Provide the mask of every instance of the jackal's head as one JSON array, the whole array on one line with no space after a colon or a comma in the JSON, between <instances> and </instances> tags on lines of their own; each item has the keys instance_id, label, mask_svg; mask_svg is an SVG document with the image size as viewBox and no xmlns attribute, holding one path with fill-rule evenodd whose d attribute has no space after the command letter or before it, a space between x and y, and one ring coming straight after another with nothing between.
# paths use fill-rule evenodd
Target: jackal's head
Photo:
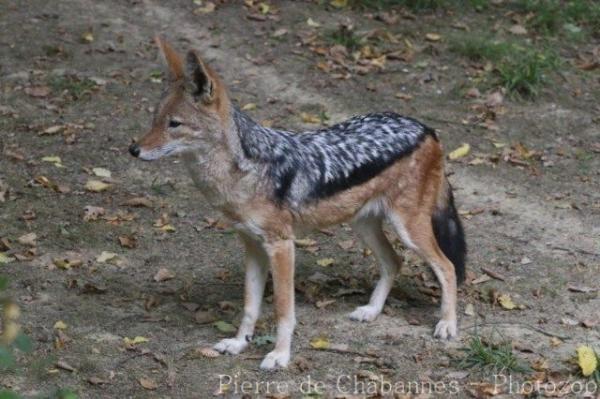
<instances>
[{"instance_id":1,"label":"jackal's head","mask_svg":"<svg viewBox=\"0 0 600 399\"><path fill-rule=\"evenodd\" d=\"M208 150L223 141L223 133L230 122L230 103L224 86L215 72L203 62L195 51L189 51L185 60L165 41L157 37L156 42L168 67L168 88L157 105L151 127L143 137L129 147L129 152L134 156L148 161L183 152Z\"/></svg>"}]
</instances>

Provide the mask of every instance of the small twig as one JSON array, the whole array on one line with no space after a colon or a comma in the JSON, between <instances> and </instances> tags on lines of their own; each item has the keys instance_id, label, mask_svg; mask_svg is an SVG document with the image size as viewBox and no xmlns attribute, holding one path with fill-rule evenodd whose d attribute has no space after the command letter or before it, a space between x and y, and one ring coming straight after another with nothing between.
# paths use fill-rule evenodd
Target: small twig
<instances>
[{"instance_id":1,"label":"small twig","mask_svg":"<svg viewBox=\"0 0 600 399\"><path fill-rule=\"evenodd\" d=\"M506 281L505 277L498 273L492 270L485 267L481 267L481 269L484 273L493 278L502 281Z\"/></svg>"},{"instance_id":2,"label":"small twig","mask_svg":"<svg viewBox=\"0 0 600 399\"><path fill-rule=\"evenodd\" d=\"M584 250L585 249L575 248L574 249L558 246L552 246L549 248L553 249L568 252L572 254L575 254L576 252L598 257L599 255L600 257L600 253Z\"/></svg>"},{"instance_id":3,"label":"small twig","mask_svg":"<svg viewBox=\"0 0 600 399\"><path fill-rule=\"evenodd\" d=\"M558 338L562 340L567 340L571 339L571 337L549 332L542 329L523 322L487 322L482 324L475 324L470 326L462 327L465 329L469 329L481 327L488 325L519 325L525 327L542 334L550 337L554 337Z\"/></svg>"}]
</instances>

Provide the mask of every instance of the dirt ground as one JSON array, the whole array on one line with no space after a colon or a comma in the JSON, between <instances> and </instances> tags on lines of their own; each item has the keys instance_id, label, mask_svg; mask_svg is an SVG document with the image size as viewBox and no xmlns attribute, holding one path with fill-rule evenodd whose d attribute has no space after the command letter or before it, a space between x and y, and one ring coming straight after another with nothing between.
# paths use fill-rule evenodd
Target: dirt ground
<instances>
[{"instance_id":1,"label":"dirt ground","mask_svg":"<svg viewBox=\"0 0 600 399\"><path fill-rule=\"evenodd\" d=\"M242 381L251 384L249 397L263 397L279 383L294 397L365 397L374 392L360 389L381 376L392 383L440 383L438 393L397 393L396 397L486 397L495 378L492 370L466 369L459 362L473 336L511 341L517 358L531 370L511 374L513 385L500 385L501 397L514 397L526 380L582 381L572 360L578 345L600 343L600 73L571 66L578 52L590 51L598 42L555 43L566 64L535 101L493 97L492 89L482 89L479 99L463 95L473 85L472 63L448 51L447 38L466 25L474 35L491 25L510 26L501 8L459 14L440 11L387 23L354 9L333 10L315 1L273 1L265 15L234 1L220 3L212 13L192 12L202 6L189 1L127 0L0 1L0 236L9 247L2 250L14 261L0 265L0 272L10 278L10 294L20 306L22 330L34 340L34 351L19 356L17 369L0 375L0 385L28 397L60 397L57 388L68 388L82 398L211 398L230 377L227 396L240 398ZM216 328L215 322L239 323L243 293L242 252L234 234L194 189L178 158L145 164L127 155L128 144L149 126L152 109L162 90L160 61L152 39L157 32L166 36L182 51L197 48L228 82L233 99L259 121L290 129L314 128L309 115L327 115L332 123L363 112L391 110L417 118L437 129L448 151L469 142L472 152L447 165L469 241L468 281L459 292L459 339L445 343L432 339L438 308L439 291L432 275L417 257L401 249L406 264L382 316L370 324L356 324L345 316L355 307L365 303L378 275L373 257L365 254L347 226L307 235L297 255L297 319L292 365L286 370L268 373L257 368L274 332L269 296L257 332L258 340L241 356L206 357L199 351L230 335L229 324ZM399 48L409 40L414 49L414 59L388 59L385 65L342 79L317 64L326 60L305 38L335 29L339 23L352 23L359 34L376 28L397 34ZM492 125L483 126L475 119L486 101L496 114ZM342 350L314 350L310 343L321 337ZM110 183L110 188L97 193L84 187L90 179ZM97 220L83 220L88 206L104 208ZM507 294L517 307L508 311L496 299ZM111 177L94 176L94 168L109 169ZM127 344L124 338L147 337L147 342ZM320 266L317 260L334 258L333 266ZM145 206L127 206L137 197ZM88 208L87 218L95 219L94 208Z\"/></svg>"}]
</instances>

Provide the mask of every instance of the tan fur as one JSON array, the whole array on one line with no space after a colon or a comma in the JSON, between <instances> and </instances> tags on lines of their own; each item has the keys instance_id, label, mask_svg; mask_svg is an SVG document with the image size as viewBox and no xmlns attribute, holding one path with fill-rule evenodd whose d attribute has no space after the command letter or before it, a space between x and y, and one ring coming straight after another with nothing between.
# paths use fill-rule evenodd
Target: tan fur
<instances>
[{"instance_id":1,"label":"tan fur","mask_svg":"<svg viewBox=\"0 0 600 399\"><path fill-rule=\"evenodd\" d=\"M197 104L190 103L190 96L185 94L186 82L181 59L165 41L156 40L175 79L167 96L160 105L152 129L138 142L143 151L150 151L177 137L166 130L167 118L181 115L190 120L213 121L206 132L207 137L214 137L214 145L201 159L193 153L184 153L184 160L195 182L212 205L233 221L241 233L248 254L247 263L252 272L261 277L257 263L268 262L274 281L274 303L279 332L275 348L263 361L262 368L272 368L287 365L294 320L294 234L299 230L324 227L350 221L360 222L369 205L383 208L394 217L392 221L403 240L429 262L439 280L443 290L442 307L442 330L456 322L456 279L453 265L444 255L437 244L432 228L432 215L435 209L447 203L447 184L444 174L443 149L438 141L429 135L412 154L397 161L378 175L366 182L298 209L292 209L273 201L269 194L272 190L264 180L241 171L234 154L240 150L236 134L231 132L231 104L225 87L218 75L194 53L188 56L196 57L199 66L212 83L212 91ZM251 334L256 320L257 294L248 291L254 289L262 295L261 283L251 279L246 281L246 314L237 337L221 341L215 348L232 353L239 353L247 344L245 334ZM378 303L382 304L389 291L400 261L382 232L379 220L362 230L367 241L378 246L378 257L387 263L388 278L382 286ZM186 132L177 133L185 138Z\"/></svg>"},{"instance_id":2,"label":"tan fur","mask_svg":"<svg viewBox=\"0 0 600 399\"><path fill-rule=\"evenodd\" d=\"M184 75L184 71L182 59L176 51L172 47L169 43L158 36L155 36L155 41L157 45L160 49L163 56L168 66L169 74L170 79L174 81L178 80L183 79Z\"/></svg>"}]
</instances>

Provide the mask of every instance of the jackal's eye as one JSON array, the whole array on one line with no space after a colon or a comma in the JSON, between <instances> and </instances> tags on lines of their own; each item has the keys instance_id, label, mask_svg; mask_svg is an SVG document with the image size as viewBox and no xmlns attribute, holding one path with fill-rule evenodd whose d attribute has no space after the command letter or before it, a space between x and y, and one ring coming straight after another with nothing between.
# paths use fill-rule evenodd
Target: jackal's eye
<instances>
[{"instance_id":1,"label":"jackal's eye","mask_svg":"<svg viewBox=\"0 0 600 399\"><path fill-rule=\"evenodd\" d=\"M179 127L182 123L178 121L171 119L168 124L169 128L175 128Z\"/></svg>"}]
</instances>

